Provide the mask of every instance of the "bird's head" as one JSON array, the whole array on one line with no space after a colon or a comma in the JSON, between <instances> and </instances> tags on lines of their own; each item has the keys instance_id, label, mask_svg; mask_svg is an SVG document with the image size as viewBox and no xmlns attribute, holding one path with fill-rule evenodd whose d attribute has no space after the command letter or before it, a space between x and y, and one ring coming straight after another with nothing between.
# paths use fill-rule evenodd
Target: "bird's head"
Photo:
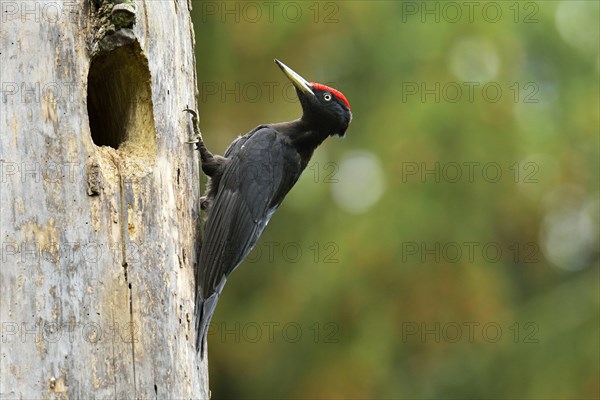
<instances>
[{"instance_id":1,"label":"bird's head","mask_svg":"<svg viewBox=\"0 0 600 400\"><path fill-rule=\"evenodd\" d=\"M303 110L303 114L302 119L313 125L320 130L326 130L329 135L345 136L344 135L352 119L352 115L349 102L343 94L337 90L322 84L307 81L294 71L275 58L275 63L281 68L284 73L293 84L295 88Z\"/></svg>"}]
</instances>

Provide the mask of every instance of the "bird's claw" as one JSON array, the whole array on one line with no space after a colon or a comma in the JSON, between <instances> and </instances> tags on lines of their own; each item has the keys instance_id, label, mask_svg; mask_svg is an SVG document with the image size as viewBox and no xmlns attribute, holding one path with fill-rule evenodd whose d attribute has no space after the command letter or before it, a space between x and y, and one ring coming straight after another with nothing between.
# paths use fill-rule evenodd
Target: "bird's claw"
<instances>
[{"instance_id":1,"label":"bird's claw","mask_svg":"<svg viewBox=\"0 0 600 400\"><path fill-rule=\"evenodd\" d=\"M196 111L186 107L182 110L191 114L192 114L192 121L194 133L195 134L187 139L189 140L184 143L188 144L197 144L201 142L202 140L202 136L199 129L198 124L198 115Z\"/></svg>"},{"instance_id":2,"label":"bird's claw","mask_svg":"<svg viewBox=\"0 0 600 400\"><path fill-rule=\"evenodd\" d=\"M188 112L191 113L194 118L197 118L198 115L197 115L196 111L193 110L188 108L184 108L183 110L184 112Z\"/></svg>"}]
</instances>

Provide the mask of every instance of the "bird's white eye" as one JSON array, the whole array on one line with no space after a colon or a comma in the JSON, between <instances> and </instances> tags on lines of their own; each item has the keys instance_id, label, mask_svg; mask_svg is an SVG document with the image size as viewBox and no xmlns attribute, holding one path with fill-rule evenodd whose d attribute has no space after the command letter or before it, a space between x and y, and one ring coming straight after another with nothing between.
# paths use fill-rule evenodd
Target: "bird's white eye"
<instances>
[{"instance_id":1,"label":"bird's white eye","mask_svg":"<svg viewBox=\"0 0 600 400\"><path fill-rule=\"evenodd\" d=\"M325 93L323 97L325 101L330 101L332 98L331 94L327 93Z\"/></svg>"}]
</instances>

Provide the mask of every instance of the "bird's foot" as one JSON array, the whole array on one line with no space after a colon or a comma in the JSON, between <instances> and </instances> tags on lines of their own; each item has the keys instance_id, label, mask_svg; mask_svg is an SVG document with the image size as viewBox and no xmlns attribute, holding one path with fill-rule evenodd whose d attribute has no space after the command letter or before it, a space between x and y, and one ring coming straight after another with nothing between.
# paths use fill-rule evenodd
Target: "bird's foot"
<instances>
[{"instance_id":1,"label":"bird's foot","mask_svg":"<svg viewBox=\"0 0 600 400\"><path fill-rule=\"evenodd\" d=\"M197 150L198 148L198 143L202 142L202 137L198 124L198 116L197 112L193 110L188 108L184 108L183 111L186 112L190 113L192 116L192 121L194 134L190 137L188 139L185 143L190 144L196 144Z\"/></svg>"},{"instance_id":2,"label":"bird's foot","mask_svg":"<svg viewBox=\"0 0 600 400\"><path fill-rule=\"evenodd\" d=\"M204 196L200 198L200 204L201 210L205 211L206 210L208 209L210 204L206 196Z\"/></svg>"}]
</instances>

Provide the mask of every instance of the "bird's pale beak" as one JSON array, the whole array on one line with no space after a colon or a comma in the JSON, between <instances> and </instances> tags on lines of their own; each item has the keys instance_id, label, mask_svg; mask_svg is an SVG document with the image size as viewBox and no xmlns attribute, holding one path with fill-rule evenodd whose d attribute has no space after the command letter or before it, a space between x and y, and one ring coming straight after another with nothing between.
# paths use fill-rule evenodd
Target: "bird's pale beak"
<instances>
[{"instance_id":1,"label":"bird's pale beak","mask_svg":"<svg viewBox=\"0 0 600 400\"><path fill-rule=\"evenodd\" d=\"M286 76L287 76L297 89L306 94L315 95L312 88L311 84L290 68L275 58L275 63L280 67Z\"/></svg>"}]
</instances>

